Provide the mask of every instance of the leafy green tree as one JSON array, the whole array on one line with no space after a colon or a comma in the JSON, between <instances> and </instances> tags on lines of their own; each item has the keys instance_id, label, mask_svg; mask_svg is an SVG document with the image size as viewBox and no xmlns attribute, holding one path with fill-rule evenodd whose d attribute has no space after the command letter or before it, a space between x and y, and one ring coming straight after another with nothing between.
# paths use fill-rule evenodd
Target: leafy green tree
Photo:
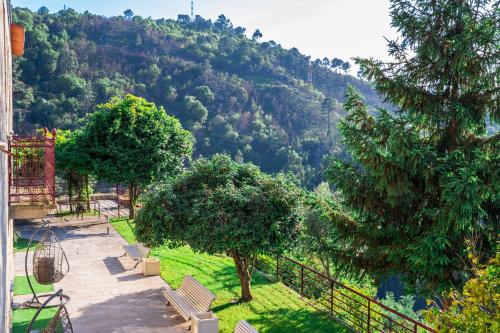
<instances>
[{"instance_id":1,"label":"leafy green tree","mask_svg":"<svg viewBox=\"0 0 500 333\"><path fill-rule=\"evenodd\" d=\"M341 67L345 74L347 75L351 67L351 64L348 62L343 62L342 66Z\"/></svg>"},{"instance_id":2,"label":"leafy green tree","mask_svg":"<svg viewBox=\"0 0 500 333\"><path fill-rule=\"evenodd\" d=\"M191 23L191 17L189 15L183 14L179 14L177 20L180 24L184 24L185 25Z\"/></svg>"},{"instance_id":3,"label":"leafy green tree","mask_svg":"<svg viewBox=\"0 0 500 333\"><path fill-rule=\"evenodd\" d=\"M68 188L68 194L70 210L72 213L74 210L74 200L76 195L77 202L87 200L87 210L90 210L90 195L91 191L89 179L92 173L92 162L84 146L81 141L81 131L57 130L55 146L56 168L56 173L66 181Z\"/></svg>"},{"instance_id":4,"label":"leafy green tree","mask_svg":"<svg viewBox=\"0 0 500 333\"><path fill-rule=\"evenodd\" d=\"M195 93L196 98L204 104L207 105L213 102L215 98L215 97L212 91L208 86L204 85L195 88L194 95Z\"/></svg>"},{"instance_id":5,"label":"leafy green tree","mask_svg":"<svg viewBox=\"0 0 500 333\"><path fill-rule=\"evenodd\" d=\"M336 71L337 71L342 67L343 63L344 63L342 59L337 58L333 58L330 63L330 67Z\"/></svg>"},{"instance_id":6,"label":"leafy green tree","mask_svg":"<svg viewBox=\"0 0 500 333\"><path fill-rule=\"evenodd\" d=\"M45 15L49 14L49 9L45 6L43 6L39 8L37 12L40 15Z\"/></svg>"},{"instance_id":7,"label":"leafy green tree","mask_svg":"<svg viewBox=\"0 0 500 333\"><path fill-rule=\"evenodd\" d=\"M330 60L326 57L324 57L322 61L322 65L326 68L328 68L330 65Z\"/></svg>"},{"instance_id":8,"label":"leafy green tree","mask_svg":"<svg viewBox=\"0 0 500 333\"><path fill-rule=\"evenodd\" d=\"M256 41L259 41L263 36L262 32L258 29L256 29L254 33L252 35L252 39Z\"/></svg>"},{"instance_id":9,"label":"leafy green tree","mask_svg":"<svg viewBox=\"0 0 500 333\"><path fill-rule=\"evenodd\" d=\"M328 97L324 97L326 98L322 101L322 108L327 114L327 122L326 120L327 126L327 131L326 135L327 139L331 137L331 120L330 116L332 111L333 111L336 106L336 101Z\"/></svg>"},{"instance_id":10,"label":"leafy green tree","mask_svg":"<svg viewBox=\"0 0 500 333\"><path fill-rule=\"evenodd\" d=\"M224 15L222 14L218 16L218 18L214 24L214 27L219 30L222 31L227 30L232 28L232 24L231 21Z\"/></svg>"},{"instance_id":11,"label":"leafy green tree","mask_svg":"<svg viewBox=\"0 0 500 333\"><path fill-rule=\"evenodd\" d=\"M183 100L182 107L182 112L181 119L188 129L193 129L197 126L199 126L205 122L208 115L208 111L206 107L198 100L193 96L185 96Z\"/></svg>"},{"instance_id":12,"label":"leafy green tree","mask_svg":"<svg viewBox=\"0 0 500 333\"><path fill-rule=\"evenodd\" d=\"M345 205L352 210L356 219L346 224L338 224L338 229L344 237L352 240L352 248L340 256L345 262L358 270L384 275L399 273L412 285L428 290L446 288L451 284L461 285L467 276L464 264L466 256L464 241L471 233L478 234L480 247L486 258L494 256L496 232L499 226L500 196L500 135L486 133L486 121L497 123L500 118L498 78L498 8L487 0L418 1L392 0L391 13L393 24L403 35L399 42L390 42L390 52L398 62L388 64L370 59L357 59L365 77L374 83L375 89L397 108L395 114L381 108L376 117L371 115L360 96L355 91L350 92L345 107L348 112L340 127L344 142L351 154L352 161L335 159L327 174L333 185L342 192Z\"/></svg>"},{"instance_id":13,"label":"leafy green tree","mask_svg":"<svg viewBox=\"0 0 500 333\"><path fill-rule=\"evenodd\" d=\"M128 9L124 11L124 15L127 20L129 20L134 16L134 12L130 9Z\"/></svg>"},{"instance_id":14,"label":"leafy green tree","mask_svg":"<svg viewBox=\"0 0 500 333\"><path fill-rule=\"evenodd\" d=\"M214 155L210 160L203 159L196 161L190 170L180 175L174 180L157 188L146 197L144 206L140 211L136 220L136 231L139 239L152 245L159 245L165 242L172 247L187 244L194 250L211 254L225 253L233 258L241 285L242 301L251 301L251 280L257 254L267 254L278 255L290 246L298 235L300 216L298 208L301 195L300 189L281 174L275 177L264 174L253 164L240 164L233 161L226 155Z\"/></svg>"},{"instance_id":15,"label":"leafy green tree","mask_svg":"<svg viewBox=\"0 0 500 333\"><path fill-rule=\"evenodd\" d=\"M130 207L130 218L135 218L135 208L140 189L149 185L154 181L175 176L182 170L184 162L191 156L192 146L192 139L190 133L184 130L177 119L166 114L164 108L157 108L155 104L129 94L122 99L116 98L105 104L98 105L96 112L88 116L82 132L82 139L93 163L93 170L98 178L113 183L125 184L129 187Z\"/></svg>"},{"instance_id":16,"label":"leafy green tree","mask_svg":"<svg viewBox=\"0 0 500 333\"><path fill-rule=\"evenodd\" d=\"M308 258L309 262L319 261L323 273L330 277L337 279L342 270L343 262L335 259L348 247L343 244L347 241L340 237L335 224L330 220L334 218L350 219L347 215L339 213L339 209L333 199L334 195L329 188L328 183L322 183L313 192L309 194L305 202L304 217L302 225L302 231L298 248L299 253Z\"/></svg>"},{"instance_id":17,"label":"leafy green tree","mask_svg":"<svg viewBox=\"0 0 500 333\"><path fill-rule=\"evenodd\" d=\"M477 254L470 253L472 277L467 281L461 292L453 290L443 295L446 304L440 306L434 303L430 309L424 312L424 318L435 326L439 333L457 333L461 332L488 333L500 332L500 253L494 258L490 259L486 265L482 265Z\"/></svg>"}]
</instances>

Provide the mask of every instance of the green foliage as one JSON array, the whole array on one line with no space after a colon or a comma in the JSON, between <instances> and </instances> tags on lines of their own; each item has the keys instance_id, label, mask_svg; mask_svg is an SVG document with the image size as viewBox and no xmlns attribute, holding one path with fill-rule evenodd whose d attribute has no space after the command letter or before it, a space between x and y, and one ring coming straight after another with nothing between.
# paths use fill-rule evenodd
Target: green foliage
<instances>
[{"instance_id":1,"label":"green foliage","mask_svg":"<svg viewBox=\"0 0 500 333\"><path fill-rule=\"evenodd\" d=\"M78 130L73 132L66 130L58 130L56 137L55 147L56 165L56 173L65 180L68 187L68 192L70 212L74 212L74 200L81 201L87 201L87 206L90 205L89 200L91 192L91 183L92 165L92 161L81 139L81 131Z\"/></svg>"},{"instance_id":2,"label":"green foliage","mask_svg":"<svg viewBox=\"0 0 500 333\"><path fill-rule=\"evenodd\" d=\"M388 65L369 59L357 59L364 74L387 99L398 108L396 115L382 108L376 117L371 115L361 97L354 91L350 92L345 107L349 113L340 125L343 141L351 154L351 159L334 159L328 172L329 179L342 193L345 205L355 216L355 220L336 223L341 237L350 240L351 247L337 258L360 272L370 272L376 275L401 274L410 286L436 290L448 289L450 284L461 285L467 277L464 261L466 254L464 240L472 233L477 234L486 259L494 255L496 231L499 226L500 196L500 157L499 134L488 135L485 130L487 121L498 122L498 92L493 77L498 74L498 51L494 28L498 12L489 1L401 1L393 0L391 13L394 25L402 32L402 42L390 42L390 51L399 61Z\"/></svg>"},{"instance_id":3,"label":"green foliage","mask_svg":"<svg viewBox=\"0 0 500 333\"><path fill-rule=\"evenodd\" d=\"M88 116L81 133L81 141L92 163L93 171L98 178L109 182L128 185L131 199L131 219L134 215L134 204L140 189L162 179L173 177L181 171L185 162L191 155L192 143L190 133L184 130L177 119L166 114L164 108L157 108L155 104L133 95L127 95L122 99L114 98L109 102L98 106L96 112Z\"/></svg>"},{"instance_id":4,"label":"green foliage","mask_svg":"<svg viewBox=\"0 0 500 333\"><path fill-rule=\"evenodd\" d=\"M185 123L188 129L192 130L201 125L206 121L208 113L207 108L199 101L193 96L185 96L183 102L183 107L184 111L182 115Z\"/></svg>"},{"instance_id":5,"label":"green foliage","mask_svg":"<svg viewBox=\"0 0 500 333\"><path fill-rule=\"evenodd\" d=\"M407 295L401 296L399 300L396 299L393 293L387 291L386 297L379 300L382 304L394 310L395 310L404 315L420 322L422 322L423 317L421 313L413 310L415 305L415 297L412 295Z\"/></svg>"},{"instance_id":6,"label":"green foliage","mask_svg":"<svg viewBox=\"0 0 500 333\"><path fill-rule=\"evenodd\" d=\"M335 260L339 254L346 250L345 240L341 239L334 223L330 220L334 211L338 211L340 208L334 201L334 195L330 190L328 184L322 183L316 188L314 192L310 193L305 203L304 215L300 240L298 247L293 251L298 255L305 258L308 264L315 266L318 261L320 263L321 271L329 277L338 279L343 271L342 266L342 262Z\"/></svg>"},{"instance_id":7,"label":"green foliage","mask_svg":"<svg viewBox=\"0 0 500 333\"><path fill-rule=\"evenodd\" d=\"M171 246L189 245L195 251L213 254L228 253L235 262L242 285L242 300L251 301L250 282L256 255L264 253L271 254L279 254L289 247L298 236L300 216L298 208L301 192L295 185L282 175L272 177L264 174L252 164L240 164L232 161L227 155L215 155L210 160L202 159L195 162L192 168L172 181L157 188L146 197L144 206L139 213L136 222L136 229L139 239L153 245L159 245L166 241Z\"/></svg>"},{"instance_id":8,"label":"green foliage","mask_svg":"<svg viewBox=\"0 0 500 333\"><path fill-rule=\"evenodd\" d=\"M195 156L210 156L216 153L225 153L260 166L264 172L275 173L290 170L307 186L314 187L321 181L324 168L323 157L340 151L342 147L323 140L330 128L329 138L335 138L337 131L335 124L342 113L340 109L331 109L331 121L327 122L321 103L325 96L343 101L347 84L353 84L365 94L371 105L381 105L381 100L368 85L349 76L341 75L316 62L312 64L313 84L306 83L310 59L294 48L289 50L274 42L258 43L246 37L242 27L233 28L231 21L222 14L215 23L198 16L192 20L188 15L180 16L178 20L162 19L155 20L142 18L127 10L122 16L108 18L86 12L81 14L69 9L53 13L43 10L38 13L17 7L13 12L13 19L26 27L26 51L23 57L14 58L15 108L24 111L16 113L16 131L22 135L38 127L76 129L80 127L80 119L95 110L95 106L116 96L121 97L128 93L143 97L166 109L180 120L183 126L191 131L196 139L194 149ZM309 153L302 149L304 142L312 139L317 140L315 152L320 158L308 158Z\"/></svg>"},{"instance_id":9,"label":"green foliage","mask_svg":"<svg viewBox=\"0 0 500 333\"><path fill-rule=\"evenodd\" d=\"M453 290L443 295L444 301L444 308L440 309L436 304L429 310L425 311L425 318L435 326L438 332L462 332L491 333L500 331L500 256L498 252L496 257L489 260L488 265L481 265L477 256L470 255L472 266L471 270L473 275L464 285L462 292Z\"/></svg>"}]
</instances>

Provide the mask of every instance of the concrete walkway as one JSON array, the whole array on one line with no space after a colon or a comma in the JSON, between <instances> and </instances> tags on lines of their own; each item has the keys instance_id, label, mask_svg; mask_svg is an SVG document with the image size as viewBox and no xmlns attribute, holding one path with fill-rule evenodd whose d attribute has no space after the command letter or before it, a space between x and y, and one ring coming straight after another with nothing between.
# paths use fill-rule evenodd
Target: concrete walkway
<instances>
[{"instance_id":1,"label":"concrete walkway","mask_svg":"<svg viewBox=\"0 0 500 333\"><path fill-rule=\"evenodd\" d=\"M188 327L181 316L171 307L167 307L165 299L161 293L164 288L170 288L167 283L158 276L150 277L145 277L141 274L140 267L133 269L134 262L126 257L119 258L124 252L122 246L127 242L110 227L110 234L106 235L106 224L89 222L85 224L79 223L65 222L53 224L52 229L58 237L68 257L71 266L70 271L61 281L54 286L57 291L61 287L65 294L71 297L67 307L76 333L147 332L165 332L167 327ZM16 275L24 275L24 259L25 253L16 253ZM29 236L33 230L33 225L25 224L17 227L22 231L23 236ZM23 297L16 297L15 302L21 302Z\"/></svg>"}]
</instances>

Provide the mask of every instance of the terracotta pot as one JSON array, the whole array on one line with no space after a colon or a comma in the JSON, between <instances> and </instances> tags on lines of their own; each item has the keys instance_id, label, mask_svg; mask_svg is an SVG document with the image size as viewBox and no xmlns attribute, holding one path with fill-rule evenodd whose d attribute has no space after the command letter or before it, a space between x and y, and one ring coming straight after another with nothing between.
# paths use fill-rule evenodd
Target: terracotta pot
<instances>
[{"instance_id":1,"label":"terracotta pot","mask_svg":"<svg viewBox=\"0 0 500 333\"><path fill-rule=\"evenodd\" d=\"M18 24L12 23L10 25L11 39L12 53L17 56L22 56L24 53L24 49L25 35L24 26Z\"/></svg>"}]
</instances>

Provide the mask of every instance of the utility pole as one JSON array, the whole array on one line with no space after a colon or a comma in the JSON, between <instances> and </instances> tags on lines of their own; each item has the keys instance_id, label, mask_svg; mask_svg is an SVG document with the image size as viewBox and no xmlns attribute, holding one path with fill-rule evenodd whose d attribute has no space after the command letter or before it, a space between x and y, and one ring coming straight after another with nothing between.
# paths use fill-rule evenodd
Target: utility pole
<instances>
[{"instance_id":1,"label":"utility pole","mask_svg":"<svg viewBox=\"0 0 500 333\"><path fill-rule=\"evenodd\" d=\"M194 18L194 0L191 0L191 20L195 19Z\"/></svg>"}]
</instances>

